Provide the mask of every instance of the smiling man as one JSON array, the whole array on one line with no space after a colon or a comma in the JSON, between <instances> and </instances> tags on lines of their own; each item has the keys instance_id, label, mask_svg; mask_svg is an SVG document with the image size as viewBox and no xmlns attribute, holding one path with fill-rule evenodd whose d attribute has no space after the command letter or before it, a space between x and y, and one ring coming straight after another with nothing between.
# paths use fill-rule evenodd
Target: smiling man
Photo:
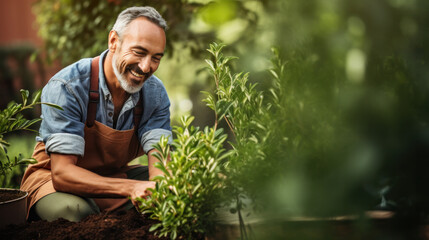
<instances>
[{"instance_id":1,"label":"smiling man","mask_svg":"<svg viewBox=\"0 0 429 240\"><path fill-rule=\"evenodd\" d=\"M29 219L44 219L50 221L60 218L77 221L91 214L106 210L113 210L133 207L128 198L144 197L151 193L146 189L154 187L155 183L149 180L162 172L153 166L157 159L150 154L154 151L153 144L158 142L162 135L171 138L169 99L163 84L153 73L157 70L164 53L166 41L165 31L167 27L166 22L153 7L133 7L125 10L120 14L108 37L108 49L98 57L91 59L83 59L63 69L52 78L44 88L42 94L42 101L56 104L62 107L64 111L42 106L42 122L33 157L39 162L27 168L20 188L29 192L28 205ZM129 161L144 154L148 154L148 166L128 166Z\"/></svg>"}]
</instances>

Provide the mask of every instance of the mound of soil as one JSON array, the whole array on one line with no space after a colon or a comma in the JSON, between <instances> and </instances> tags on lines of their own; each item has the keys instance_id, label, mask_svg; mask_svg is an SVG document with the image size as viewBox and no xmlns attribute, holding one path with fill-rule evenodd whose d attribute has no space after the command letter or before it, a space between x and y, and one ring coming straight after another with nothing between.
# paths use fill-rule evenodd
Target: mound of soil
<instances>
[{"instance_id":1,"label":"mound of soil","mask_svg":"<svg viewBox=\"0 0 429 240\"><path fill-rule=\"evenodd\" d=\"M156 222L141 215L132 209L127 211L120 211L112 213L105 212L95 215L91 215L79 222L71 222L64 219L60 219L52 222L48 222L43 220L35 221L21 225L12 225L0 231L0 239L47 239L45 240L64 239L147 239L151 240L166 239L155 236L153 232L149 232L149 228Z\"/></svg>"}]
</instances>

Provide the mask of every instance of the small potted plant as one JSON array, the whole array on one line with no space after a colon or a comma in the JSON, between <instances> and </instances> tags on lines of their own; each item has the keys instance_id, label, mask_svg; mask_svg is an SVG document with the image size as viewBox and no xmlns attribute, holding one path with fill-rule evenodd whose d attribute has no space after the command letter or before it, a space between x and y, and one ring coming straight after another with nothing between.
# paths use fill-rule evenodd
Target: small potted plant
<instances>
[{"instance_id":1,"label":"small potted plant","mask_svg":"<svg viewBox=\"0 0 429 240\"><path fill-rule=\"evenodd\" d=\"M0 111L0 180L1 184L0 193L0 229L11 224L20 224L25 222L26 218L26 200L28 193L18 189L4 188L9 174L11 174L13 169L21 165L25 165L36 162L36 160L31 158L24 158L21 154L12 157L8 155L7 148L11 145L4 139L4 135L13 132L22 130L35 131L29 127L31 127L42 119L39 118L28 120L21 114L25 110L32 109L35 105L44 104L60 109L62 109L59 106L47 103L40 103L41 91L36 92L29 102L29 90L21 90L22 103L17 103L13 101L9 103L6 109Z\"/></svg>"}]
</instances>

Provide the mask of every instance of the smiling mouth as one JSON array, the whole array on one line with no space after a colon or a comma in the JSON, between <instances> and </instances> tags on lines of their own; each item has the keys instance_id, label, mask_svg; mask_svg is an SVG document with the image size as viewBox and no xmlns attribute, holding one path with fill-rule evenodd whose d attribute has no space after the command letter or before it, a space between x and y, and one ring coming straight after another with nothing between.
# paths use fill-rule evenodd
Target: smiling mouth
<instances>
[{"instance_id":1,"label":"smiling mouth","mask_svg":"<svg viewBox=\"0 0 429 240\"><path fill-rule=\"evenodd\" d=\"M130 69L129 68L130 73L134 76L138 78L141 78L145 76L140 74L139 74L136 72Z\"/></svg>"}]
</instances>

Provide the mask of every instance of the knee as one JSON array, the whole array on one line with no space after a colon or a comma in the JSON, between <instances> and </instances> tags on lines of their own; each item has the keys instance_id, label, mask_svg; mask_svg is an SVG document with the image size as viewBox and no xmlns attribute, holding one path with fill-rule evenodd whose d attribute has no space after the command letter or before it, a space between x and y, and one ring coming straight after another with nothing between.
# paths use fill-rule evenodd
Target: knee
<instances>
[{"instance_id":1,"label":"knee","mask_svg":"<svg viewBox=\"0 0 429 240\"><path fill-rule=\"evenodd\" d=\"M62 218L66 219L70 221L77 222L90 215L96 213L91 207L85 200L76 201L68 200L67 200L62 203L59 203L56 208L58 214L57 218Z\"/></svg>"},{"instance_id":2,"label":"knee","mask_svg":"<svg viewBox=\"0 0 429 240\"><path fill-rule=\"evenodd\" d=\"M53 221L60 218L75 222L79 221L88 216L98 212L84 199L76 196L70 195L69 196L56 199L52 197L46 199L42 198L35 206L35 211L40 218L49 221Z\"/></svg>"}]
</instances>

